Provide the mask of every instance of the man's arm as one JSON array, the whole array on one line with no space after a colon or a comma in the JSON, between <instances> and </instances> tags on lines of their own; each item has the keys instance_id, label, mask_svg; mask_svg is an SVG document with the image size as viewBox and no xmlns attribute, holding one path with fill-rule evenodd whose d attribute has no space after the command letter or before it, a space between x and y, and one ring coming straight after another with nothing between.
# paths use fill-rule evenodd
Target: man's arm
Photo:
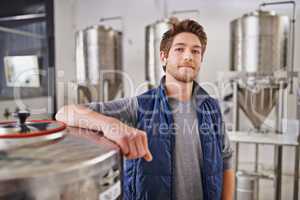
<instances>
[{"instance_id":1,"label":"man's arm","mask_svg":"<svg viewBox=\"0 0 300 200\"><path fill-rule=\"evenodd\" d=\"M223 181L222 196L222 200L232 200L234 195L235 181L235 173L233 169L227 169L229 170L225 170L223 174Z\"/></svg>"},{"instance_id":2,"label":"man's arm","mask_svg":"<svg viewBox=\"0 0 300 200\"><path fill-rule=\"evenodd\" d=\"M232 200L234 196L235 182L235 173L232 165L233 157L233 150L230 142L229 137L226 131L224 122L222 122L222 133L224 134L223 141L223 166L223 177L222 196L222 200Z\"/></svg>"},{"instance_id":3,"label":"man's arm","mask_svg":"<svg viewBox=\"0 0 300 200\"><path fill-rule=\"evenodd\" d=\"M114 119L98 113L91 110L81 105L66 105L68 106L63 106L56 114L55 116L56 120L61 121L65 123L69 126L84 128L92 130L101 131L105 130L105 124L110 124L114 123Z\"/></svg>"},{"instance_id":4,"label":"man's arm","mask_svg":"<svg viewBox=\"0 0 300 200\"><path fill-rule=\"evenodd\" d=\"M134 128L127 125L123 123L119 120L115 118L106 116L91 110L84 106L78 105L69 105L63 107L58 111L56 115L56 119L65 123L70 126L85 128L98 131L102 131L105 137L113 141L119 145L123 154L129 159L134 159L142 157L148 161L152 160L152 156L148 148L147 136L145 132Z\"/></svg>"}]
</instances>

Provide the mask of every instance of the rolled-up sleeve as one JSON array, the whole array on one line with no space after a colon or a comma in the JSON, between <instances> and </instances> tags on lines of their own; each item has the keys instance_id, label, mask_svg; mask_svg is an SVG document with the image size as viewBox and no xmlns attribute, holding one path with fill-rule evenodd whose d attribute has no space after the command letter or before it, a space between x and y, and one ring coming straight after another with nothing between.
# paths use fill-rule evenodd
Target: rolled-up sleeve
<instances>
[{"instance_id":1,"label":"rolled-up sleeve","mask_svg":"<svg viewBox=\"0 0 300 200\"><path fill-rule=\"evenodd\" d=\"M134 126L136 126L135 125L137 121L137 116L138 102L136 97L131 97L129 98L124 98L116 100L105 102L93 102L86 104L85 105L85 106L94 111L102 114L108 116L118 119L123 122L129 125Z\"/></svg>"},{"instance_id":2,"label":"rolled-up sleeve","mask_svg":"<svg viewBox=\"0 0 300 200\"><path fill-rule=\"evenodd\" d=\"M223 170L233 169L233 150L231 146L228 134L227 134L224 122L223 123L223 141L223 147L222 151L223 161Z\"/></svg>"}]
</instances>

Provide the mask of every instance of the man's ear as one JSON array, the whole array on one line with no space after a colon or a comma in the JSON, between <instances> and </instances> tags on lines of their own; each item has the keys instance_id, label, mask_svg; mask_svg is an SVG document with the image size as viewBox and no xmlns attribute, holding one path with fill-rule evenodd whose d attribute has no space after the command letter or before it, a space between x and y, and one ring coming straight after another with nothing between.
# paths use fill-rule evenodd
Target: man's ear
<instances>
[{"instance_id":1,"label":"man's ear","mask_svg":"<svg viewBox=\"0 0 300 200\"><path fill-rule=\"evenodd\" d=\"M167 55L164 53L166 52L160 51L160 60L162 64L162 65L166 65L167 61Z\"/></svg>"}]
</instances>

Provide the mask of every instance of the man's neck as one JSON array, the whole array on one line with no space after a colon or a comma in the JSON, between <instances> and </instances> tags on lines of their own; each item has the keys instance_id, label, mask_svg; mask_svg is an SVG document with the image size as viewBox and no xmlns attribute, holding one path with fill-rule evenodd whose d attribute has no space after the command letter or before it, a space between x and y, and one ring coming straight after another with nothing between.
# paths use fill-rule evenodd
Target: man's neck
<instances>
[{"instance_id":1,"label":"man's neck","mask_svg":"<svg viewBox=\"0 0 300 200\"><path fill-rule=\"evenodd\" d=\"M175 98L180 101L187 101L191 99L193 87L193 82L187 82L189 83L179 81L169 74L166 74L165 84L166 88L167 96Z\"/></svg>"}]
</instances>

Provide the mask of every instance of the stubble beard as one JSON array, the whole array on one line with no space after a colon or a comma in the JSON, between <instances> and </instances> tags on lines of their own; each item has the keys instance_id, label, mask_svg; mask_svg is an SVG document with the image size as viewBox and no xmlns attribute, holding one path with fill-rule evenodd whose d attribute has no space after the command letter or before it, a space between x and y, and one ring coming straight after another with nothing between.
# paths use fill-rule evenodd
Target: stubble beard
<instances>
[{"instance_id":1,"label":"stubble beard","mask_svg":"<svg viewBox=\"0 0 300 200\"><path fill-rule=\"evenodd\" d=\"M168 73L175 79L180 82L187 83L193 82L195 79L197 75L197 73L193 73L193 75L189 74L179 74L181 73L177 71L177 72L173 70L167 70Z\"/></svg>"}]
</instances>

